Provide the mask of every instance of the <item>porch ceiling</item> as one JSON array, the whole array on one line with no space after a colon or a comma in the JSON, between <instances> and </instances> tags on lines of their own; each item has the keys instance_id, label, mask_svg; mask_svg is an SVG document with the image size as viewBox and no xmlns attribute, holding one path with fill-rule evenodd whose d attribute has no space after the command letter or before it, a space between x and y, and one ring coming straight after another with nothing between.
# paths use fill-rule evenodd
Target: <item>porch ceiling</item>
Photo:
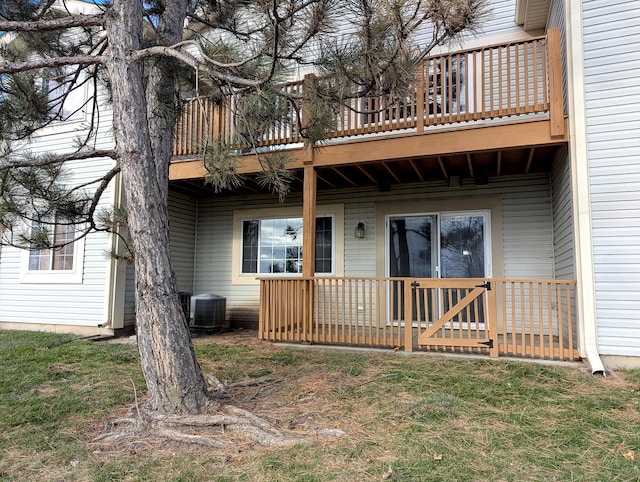
<instances>
[{"instance_id":1,"label":"porch ceiling","mask_svg":"<svg viewBox=\"0 0 640 482\"><path fill-rule=\"evenodd\" d=\"M318 190L327 190L360 187L377 187L382 191L391 189L393 185L423 182L447 181L450 176L458 176L462 179L475 179L478 184L495 177L549 172L554 158L561 144L451 154L414 157L372 162L354 163L342 165L316 166ZM269 192L259 186L255 179L255 175L246 175L244 184L238 189L217 194L200 179L171 180L171 186L173 190L197 197L256 194ZM303 175L301 168L295 168L292 192L302 191Z\"/></svg>"}]
</instances>

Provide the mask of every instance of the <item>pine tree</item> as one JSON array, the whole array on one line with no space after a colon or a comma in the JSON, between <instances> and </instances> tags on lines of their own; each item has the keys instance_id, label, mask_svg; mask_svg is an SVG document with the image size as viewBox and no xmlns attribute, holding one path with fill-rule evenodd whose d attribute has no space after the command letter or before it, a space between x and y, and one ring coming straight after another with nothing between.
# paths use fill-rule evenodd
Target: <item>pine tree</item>
<instances>
[{"instance_id":1,"label":"pine tree","mask_svg":"<svg viewBox=\"0 0 640 482\"><path fill-rule=\"evenodd\" d=\"M240 183L233 154L239 145L251 147L268 127L279 122L304 99L314 116L299 127L307 143L320 142L330 134L336 106L349 98L366 95L403 98L417 66L433 47L454 41L477 28L486 11L486 0L122 0L83 2L76 0L0 0L0 181L0 232L3 243L30 249L59 246L50 232L57 219L73 227L74 239L99 230L118 231L126 220L130 237L129 246L136 273L136 324L141 362L150 398L142 416L108 437L123 437L153 428L157 432L180 440L175 416L182 416L182 422L234 426L262 443L281 442L287 438L250 414L214 404L191 344L188 327L178 299L169 249L168 226L168 184L174 126L184 97L195 93L215 100L230 95L238 95L237 138L227 144L213 140L205 156L210 180L218 190ZM79 109L89 113L89 123L74 151L36 155L29 153L29 141L39 131L76 115ZM113 169L98 174L90 187L69 185L65 173L69 162L107 157L113 159ZM289 189L285 155L261 155L265 184L282 197ZM118 205L108 213L96 209L102 193L120 176L126 201L126 217ZM286 93L278 86L300 68L317 73L315 83L303 94ZM113 148L104 150L94 148L103 109L112 110ZM73 101L76 90L87 89L92 95L79 105ZM216 445L207 437L192 437L188 441ZM427 33L424 45L415 44L416 35ZM25 223L38 229L23 230Z\"/></svg>"}]
</instances>

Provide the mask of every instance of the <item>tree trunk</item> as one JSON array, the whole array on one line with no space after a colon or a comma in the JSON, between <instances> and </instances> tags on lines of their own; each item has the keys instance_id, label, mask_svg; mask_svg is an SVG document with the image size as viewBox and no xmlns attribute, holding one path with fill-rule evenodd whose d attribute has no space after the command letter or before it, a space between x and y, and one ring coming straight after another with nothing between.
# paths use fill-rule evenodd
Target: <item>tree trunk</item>
<instances>
[{"instance_id":1,"label":"tree trunk","mask_svg":"<svg viewBox=\"0 0 640 482\"><path fill-rule=\"evenodd\" d=\"M132 61L131 55L142 48L143 15L141 1L115 0L106 23L111 50L107 64L112 90L116 151L121 164L121 173L128 213L128 222L135 260L136 280L136 313L137 337L142 367L150 397L150 408L162 414L202 414L207 407L206 385L191 343L188 326L178 299L175 278L171 265L168 231L168 167L170 160L170 140L171 126L163 128L149 122L148 108L155 108L160 102L157 95L150 94L150 101L145 96L143 65ZM182 7L182 19L186 10Z\"/></svg>"}]
</instances>

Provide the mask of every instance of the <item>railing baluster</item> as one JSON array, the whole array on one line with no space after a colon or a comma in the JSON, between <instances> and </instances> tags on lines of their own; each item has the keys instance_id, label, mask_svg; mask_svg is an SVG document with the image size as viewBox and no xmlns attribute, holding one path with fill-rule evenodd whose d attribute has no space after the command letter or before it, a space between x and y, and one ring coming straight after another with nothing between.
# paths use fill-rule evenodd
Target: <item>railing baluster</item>
<instances>
[{"instance_id":1,"label":"railing baluster","mask_svg":"<svg viewBox=\"0 0 640 482\"><path fill-rule=\"evenodd\" d=\"M564 359L565 355L564 339L563 332L563 322L560 309L562 305L561 298L561 291L560 286L558 283L556 286L556 310L558 318L558 341L560 353L560 357Z\"/></svg>"},{"instance_id":2,"label":"railing baluster","mask_svg":"<svg viewBox=\"0 0 640 482\"><path fill-rule=\"evenodd\" d=\"M508 321L507 310L507 291L508 287L506 282L504 280L500 281L494 281L496 292L496 299L497 303L496 307L497 325L499 336L499 341L502 341L498 345L499 353L509 353ZM498 318L498 306L500 306L500 315Z\"/></svg>"},{"instance_id":3,"label":"railing baluster","mask_svg":"<svg viewBox=\"0 0 640 482\"><path fill-rule=\"evenodd\" d=\"M539 103L538 82L538 46L540 42L536 41L532 43L533 81L533 102L531 111L537 111Z\"/></svg>"},{"instance_id":4,"label":"railing baluster","mask_svg":"<svg viewBox=\"0 0 640 482\"><path fill-rule=\"evenodd\" d=\"M313 313L312 328L309 341L313 342L317 342L319 338L321 322L320 321L322 315L321 302L323 301L321 298L324 288L323 290L324 279L312 279L313 291Z\"/></svg>"},{"instance_id":5,"label":"railing baluster","mask_svg":"<svg viewBox=\"0 0 640 482\"><path fill-rule=\"evenodd\" d=\"M528 295L529 313L530 338L531 351L531 355L534 356L536 355L535 330L535 322L533 314L534 312L533 287L533 283L528 283L529 291Z\"/></svg>"},{"instance_id":6,"label":"railing baluster","mask_svg":"<svg viewBox=\"0 0 640 482\"><path fill-rule=\"evenodd\" d=\"M546 353L544 339L545 326L544 319L542 297L542 291L543 283L537 283L538 287L538 291L537 295L538 297L537 306L538 310L537 310L539 322L539 334L540 356L545 359Z\"/></svg>"},{"instance_id":7,"label":"railing baluster","mask_svg":"<svg viewBox=\"0 0 640 482\"><path fill-rule=\"evenodd\" d=\"M521 112L527 112L529 104L529 81L530 81L528 73L529 71L529 50L530 42L523 43L523 49L524 65L523 69L524 85L524 98L521 109Z\"/></svg>"},{"instance_id":8,"label":"railing baluster","mask_svg":"<svg viewBox=\"0 0 640 482\"><path fill-rule=\"evenodd\" d=\"M373 281L370 280L367 284L368 286L368 300L367 304L368 306L368 310L365 309L365 317L368 321L368 339L372 339L373 331Z\"/></svg>"},{"instance_id":9,"label":"railing baluster","mask_svg":"<svg viewBox=\"0 0 640 482\"><path fill-rule=\"evenodd\" d=\"M571 288L569 284L565 284L565 297L567 305L567 318L568 336L568 340L571 360L577 357L577 352L574 348L573 331L573 325L571 305Z\"/></svg>"},{"instance_id":10,"label":"railing baluster","mask_svg":"<svg viewBox=\"0 0 640 482\"><path fill-rule=\"evenodd\" d=\"M499 48L497 52L498 76L498 84L497 88L498 92L498 115L501 116L503 115L503 69L503 63L502 58L503 48Z\"/></svg>"},{"instance_id":11,"label":"railing baluster","mask_svg":"<svg viewBox=\"0 0 640 482\"><path fill-rule=\"evenodd\" d=\"M526 331L526 311L524 291L524 281L519 281L520 306L520 311L521 331L521 337L522 353L526 355L527 354Z\"/></svg>"},{"instance_id":12,"label":"railing baluster","mask_svg":"<svg viewBox=\"0 0 640 482\"><path fill-rule=\"evenodd\" d=\"M515 77L514 98L513 109L510 110L510 113L514 113L516 114L520 113L520 97L521 93L520 74L520 44L515 44L513 48L514 50Z\"/></svg>"},{"instance_id":13,"label":"railing baluster","mask_svg":"<svg viewBox=\"0 0 640 482\"><path fill-rule=\"evenodd\" d=\"M512 329L512 354L518 354L517 341L518 325L516 317L516 283L511 281L510 286L511 301Z\"/></svg>"},{"instance_id":14,"label":"railing baluster","mask_svg":"<svg viewBox=\"0 0 640 482\"><path fill-rule=\"evenodd\" d=\"M338 314L335 308L338 303L339 296L338 291L338 280L330 280L329 295L328 299L329 309L329 318L330 324L328 332L328 339L333 341L335 339L337 331Z\"/></svg>"},{"instance_id":15,"label":"railing baluster","mask_svg":"<svg viewBox=\"0 0 640 482\"><path fill-rule=\"evenodd\" d=\"M555 347L555 342L556 324L553 318L553 303L552 284L547 282L547 315L549 319L548 342L550 349L551 356L554 357L556 352Z\"/></svg>"}]
</instances>

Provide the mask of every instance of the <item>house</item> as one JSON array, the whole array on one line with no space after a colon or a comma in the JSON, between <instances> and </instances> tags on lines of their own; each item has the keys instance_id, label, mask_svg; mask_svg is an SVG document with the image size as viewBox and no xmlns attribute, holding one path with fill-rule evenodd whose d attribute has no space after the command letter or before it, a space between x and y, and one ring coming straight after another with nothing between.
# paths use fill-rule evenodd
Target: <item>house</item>
<instances>
[{"instance_id":1,"label":"house","mask_svg":"<svg viewBox=\"0 0 640 482\"><path fill-rule=\"evenodd\" d=\"M233 134L233 99L217 107L198 99L188 103L177 128L170 176L171 248L179 290L193 294L212 293L226 298L226 319L234 325L256 326L262 339L427 349L562 360L587 359L595 372L606 366L640 366L640 254L639 147L640 62L638 56L640 11L632 3L595 0L491 0L491 16L476 37L452 52L434 52L417 75L414 92L404 103L389 103L383 98L363 98L336 116L336 136L320 146L304 147L294 125L278 127L262 140L261 150L283 145L291 153L295 180L284 204L261 189L254 179L260 167L250 153L244 156L241 171L247 182L235 192L217 194L203 182L202 140ZM110 333L133 325L133 270L103 254L117 239L96 233L73 247L75 278L60 278L64 273L33 273L28 254L5 246L0 253L0 327L73 331L89 334ZM65 134L54 131L38 139L38 149L62 145ZM286 85L302 90L310 76ZM116 186L108 195L115 202L120 194ZM91 176L79 166L74 175Z\"/></svg>"}]
</instances>

